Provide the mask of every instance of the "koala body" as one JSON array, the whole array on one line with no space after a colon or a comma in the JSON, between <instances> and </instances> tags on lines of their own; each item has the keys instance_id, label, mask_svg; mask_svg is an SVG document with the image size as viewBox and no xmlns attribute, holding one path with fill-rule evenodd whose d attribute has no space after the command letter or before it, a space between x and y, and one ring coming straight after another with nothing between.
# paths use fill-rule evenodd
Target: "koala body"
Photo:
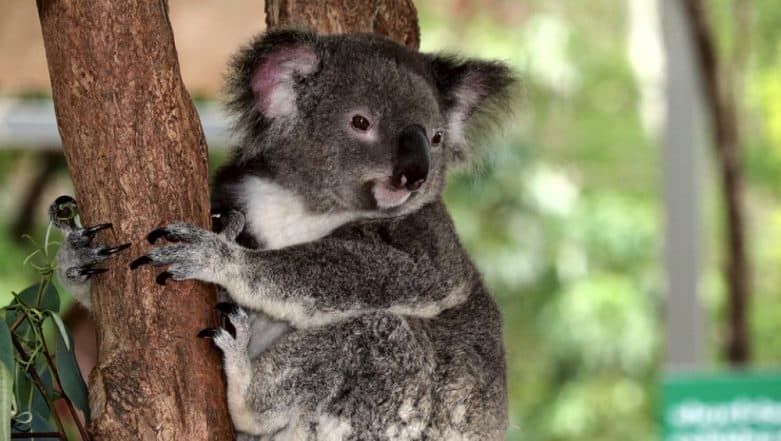
<instances>
[{"instance_id":1,"label":"koala body","mask_svg":"<svg viewBox=\"0 0 781 441\"><path fill-rule=\"evenodd\" d=\"M157 281L195 279L221 285L238 308L220 304L227 319L221 328L204 331L223 352L230 412L237 430L246 438L270 440L420 440L424 439L473 440L502 439L507 425L505 366L500 314L480 275L459 242L441 196L447 170L467 160L471 153L463 132L484 110L503 103L514 80L510 70L501 63L422 54L379 37L362 34L319 36L310 32L283 30L260 35L234 58L228 87L240 143L231 161L218 171L213 188L213 210L226 213L227 230L219 234L186 224L172 224L150 233L150 243L162 237L177 243L156 247L130 264L133 269L145 264L168 267Z\"/></svg>"}]
</instances>

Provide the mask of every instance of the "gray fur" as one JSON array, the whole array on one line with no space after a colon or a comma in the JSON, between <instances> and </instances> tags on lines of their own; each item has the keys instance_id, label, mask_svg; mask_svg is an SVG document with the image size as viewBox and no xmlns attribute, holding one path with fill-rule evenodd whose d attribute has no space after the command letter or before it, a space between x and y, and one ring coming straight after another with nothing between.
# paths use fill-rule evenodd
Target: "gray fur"
<instances>
[{"instance_id":1,"label":"gray fur","mask_svg":"<svg viewBox=\"0 0 781 441\"><path fill-rule=\"evenodd\" d=\"M231 414L242 438L339 440L502 439L507 424L505 366L500 314L476 269L459 242L441 196L447 170L472 156L464 135L476 116L504 101L514 77L502 63L421 54L375 36L358 34L323 36L297 31L275 31L258 37L234 59L228 93L241 143L232 161L218 172L213 192L215 209L243 211L247 223L236 239L222 235L185 224L172 224L160 231L162 236L179 242L154 248L138 262L164 266L173 280L197 279L221 285L243 310L228 314L236 336L224 329L214 331L215 344L223 350ZM396 190L396 170L403 161L400 133L424 133L425 157L409 167L427 166L426 180L419 189ZM356 113L370 119L369 129L353 128ZM261 322L276 329L280 336L262 337ZM445 132L443 142L435 143L437 130Z\"/></svg>"},{"instance_id":2,"label":"gray fur","mask_svg":"<svg viewBox=\"0 0 781 441\"><path fill-rule=\"evenodd\" d=\"M105 224L92 227L82 227L77 220L78 213L75 199L68 196L60 196L50 205L49 216L53 226L62 232L64 237L55 259L56 265L55 273L58 279L65 289L85 308L91 309L90 287L92 277L106 270L98 265L115 254L129 247L129 244L114 247L110 247L102 244L93 244L93 237L100 230L110 228L111 224Z\"/></svg>"}]
</instances>

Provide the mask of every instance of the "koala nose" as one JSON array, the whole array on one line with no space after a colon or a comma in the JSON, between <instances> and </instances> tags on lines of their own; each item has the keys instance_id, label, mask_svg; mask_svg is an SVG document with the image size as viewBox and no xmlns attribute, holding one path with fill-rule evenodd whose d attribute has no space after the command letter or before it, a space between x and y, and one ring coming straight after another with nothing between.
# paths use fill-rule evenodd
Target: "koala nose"
<instances>
[{"instance_id":1,"label":"koala nose","mask_svg":"<svg viewBox=\"0 0 781 441\"><path fill-rule=\"evenodd\" d=\"M399 137L397 155L391 183L397 188L405 188L410 191L418 190L425 181L429 171L430 161L428 141L425 130L422 126L415 124L407 127L402 131Z\"/></svg>"}]
</instances>

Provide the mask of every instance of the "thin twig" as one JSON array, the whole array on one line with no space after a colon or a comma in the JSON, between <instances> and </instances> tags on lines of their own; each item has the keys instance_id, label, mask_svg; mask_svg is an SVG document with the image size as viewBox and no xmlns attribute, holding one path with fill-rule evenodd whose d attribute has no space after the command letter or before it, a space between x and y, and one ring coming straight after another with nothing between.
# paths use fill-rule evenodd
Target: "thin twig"
<instances>
[{"instance_id":1,"label":"thin twig","mask_svg":"<svg viewBox=\"0 0 781 441\"><path fill-rule=\"evenodd\" d=\"M724 351L727 360L734 365L745 365L749 360L751 351L748 330L747 307L750 292L749 273L744 230L744 182L740 160L741 147L733 86L721 79L726 74L718 55L714 34L708 21L703 0L681 0L687 18L690 24L695 51L703 81L703 89L706 106L709 112L720 173L722 192L726 213L725 223L727 236L725 256L726 260L725 277L729 293L729 331Z\"/></svg>"}]
</instances>

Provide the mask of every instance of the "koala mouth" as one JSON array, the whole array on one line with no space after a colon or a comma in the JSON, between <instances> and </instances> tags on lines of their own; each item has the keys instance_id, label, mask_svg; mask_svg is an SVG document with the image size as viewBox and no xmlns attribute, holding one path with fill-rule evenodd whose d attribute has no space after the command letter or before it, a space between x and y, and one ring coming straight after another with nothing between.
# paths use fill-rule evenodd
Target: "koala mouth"
<instances>
[{"instance_id":1,"label":"koala mouth","mask_svg":"<svg viewBox=\"0 0 781 441\"><path fill-rule=\"evenodd\" d=\"M405 188L397 188L390 183L390 179L386 179L374 182L372 188L372 194L379 209L390 209L395 208L405 203L409 199L413 192Z\"/></svg>"}]
</instances>

